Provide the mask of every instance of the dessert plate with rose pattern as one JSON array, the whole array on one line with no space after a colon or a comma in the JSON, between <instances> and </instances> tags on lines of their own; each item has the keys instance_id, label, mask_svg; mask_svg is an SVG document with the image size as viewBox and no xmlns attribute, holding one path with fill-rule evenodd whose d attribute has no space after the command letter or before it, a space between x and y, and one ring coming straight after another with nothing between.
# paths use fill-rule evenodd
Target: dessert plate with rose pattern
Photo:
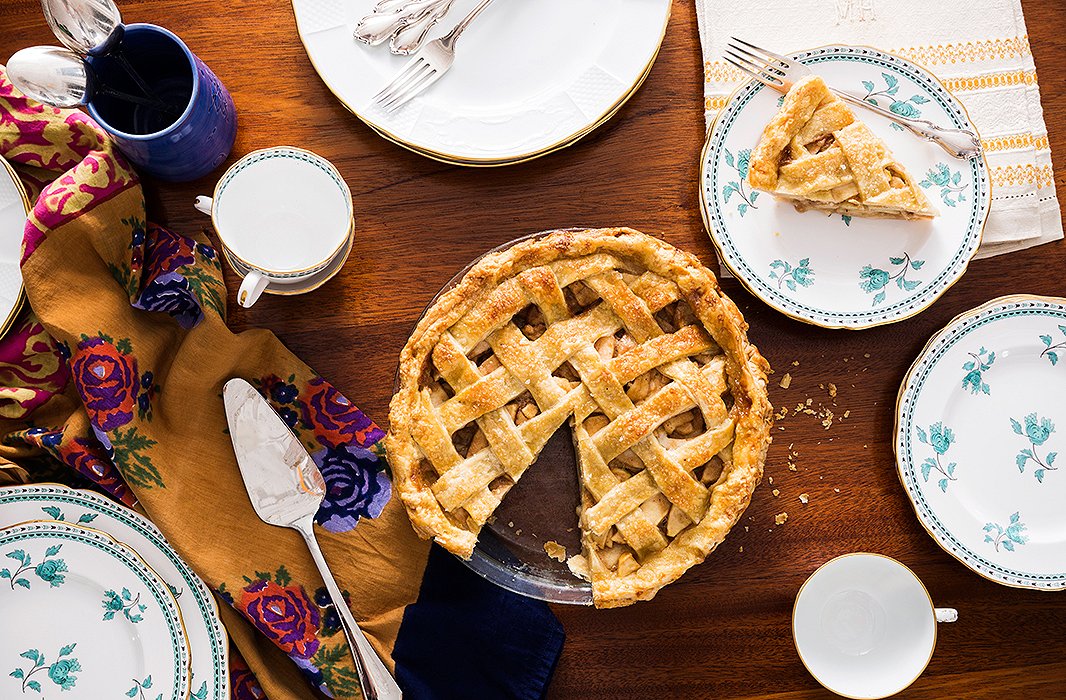
<instances>
[{"instance_id":1,"label":"dessert plate with rose pattern","mask_svg":"<svg viewBox=\"0 0 1066 700\"><path fill-rule=\"evenodd\" d=\"M191 683L190 700L229 700L228 639L220 620L214 597L203 582L176 553L156 527L135 511L93 492L73 489L57 484L34 484L0 488L0 527L45 518L86 526L105 533L136 551L161 578L176 598L186 631L191 657Z\"/></svg>"},{"instance_id":2,"label":"dessert plate with rose pattern","mask_svg":"<svg viewBox=\"0 0 1066 700\"><path fill-rule=\"evenodd\" d=\"M876 113L853 106L857 116L888 146L940 212L932 221L909 221L847 217L815 211L797 212L790 204L751 188L747 181L750 154L779 105L781 94L754 81L741 86L730 98L709 131L701 166L701 203L705 224L725 266L755 295L784 314L823 327L859 329L898 321L922 312L960 278L979 245L990 202L989 173L984 159L958 160ZM975 130L961 104L929 72L901 58L866 47L830 46L793 54L793 58L809 66L831 85L904 116L927 119L941 126Z\"/></svg>"},{"instance_id":3,"label":"dessert plate with rose pattern","mask_svg":"<svg viewBox=\"0 0 1066 700\"><path fill-rule=\"evenodd\" d=\"M1066 456L1066 405L1066 299L1020 295L999 298L959 316L931 339L906 376L898 399L894 448L900 477L920 521L940 545L978 574L1005 585L1046 590L1066 589Z\"/></svg>"},{"instance_id":4,"label":"dessert plate with rose pattern","mask_svg":"<svg viewBox=\"0 0 1066 700\"><path fill-rule=\"evenodd\" d=\"M0 696L7 698L137 698L145 700L189 697L189 651L177 602L165 583L130 549L101 532L65 522L39 520L0 530L0 614L5 631L0 637Z\"/></svg>"}]
</instances>

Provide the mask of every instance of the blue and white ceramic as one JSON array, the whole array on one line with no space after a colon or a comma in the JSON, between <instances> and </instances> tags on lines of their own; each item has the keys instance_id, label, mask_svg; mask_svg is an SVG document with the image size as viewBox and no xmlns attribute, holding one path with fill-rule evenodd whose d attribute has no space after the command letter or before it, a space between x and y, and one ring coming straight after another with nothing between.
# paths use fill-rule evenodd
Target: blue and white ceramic
<instances>
[{"instance_id":1,"label":"blue and white ceramic","mask_svg":"<svg viewBox=\"0 0 1066 700\"><path fill-rule=\"evenodd\" d=\"M164 582L135 552L104 533L66 522L36 521L0 530L0 617L5 623L0 639L0 695L5 698L134 698L149 700L187 698L189 691L189 649L176 599Z\"/></svg>"},{"instance_id":2,"label":"blue and white ceramic","mask_svg":"<svg viewBox=\"0 0 1066 700\"><path fill-rule=\"evenodd\" d=\"M921 140L887 119L857 106L852 109L890 148L941 213L931 221L902 221L844 217L813 211L798 213L792 205L750 188L747 179L750 154L783 98L779 93L753 81L736 91L711 127L703 154L700 183L702 210L706 226L725 266L756 296L788 316L824 327L859 329L902 320L927 308L961 277L979 245L990 202L990 183L985 159L954 160L937 146ZM809 66L828 83L902 115L925 118L944 126L974 129L961 104L928 71L900 58L866 47L831 46L793 54L793 58Z\"/></svg>"},{"instance_id":3,"label":"blue and white ceramic","mask_svg":"<svg viewBox=\"0 0 1066 700\"><path fill-rule=\"evenodd\" d=\"M228 638L219 618L215 599L202 581L176 553L155 526L136 512L94 493L54 484L31 485L0 488L0 526L45 518L86 526L105 533L135 550L160 577L175 597L182 616L191 655L190 700L229 700Z\"/></svg>"},{"instance_id":4,"label":"blue and white ceramic","mask_svg":"<svg viewBox=\"0 0 1066 700\"><path fill-rule=\"evenodd\" d=\"M133 164L149 174L167 181L188 181L204 176L222 164L232 149L237 129L236 111L231 97L217 77L186 45L180 38L164 28L149 24L126 25L122 43L123 54L161 99L175 107L174 114L166 115L157 110L127 103L106 95L97 95L86 105L90 115L111 137ZM138 94L138 89L115 58L109 54L87 57L99 81L132 94Z\"/></svg>"},{"instance_id":5,"label":"blue and white ceramic","mask_svg":"<svg viewBox=\"0 0 1066 700\"><path fill-rule=\"evenodd\" d=\"M897 406L895 449L900 478L921 523L944 549L980 575L1009 586L1049 590L1066 589L1066 458L1058 459L1066 447L1066 305L1065 299L1033 296L1010 296L996 299L958 317L931 339L903 381Z\"/></svg>"}]
</instances>

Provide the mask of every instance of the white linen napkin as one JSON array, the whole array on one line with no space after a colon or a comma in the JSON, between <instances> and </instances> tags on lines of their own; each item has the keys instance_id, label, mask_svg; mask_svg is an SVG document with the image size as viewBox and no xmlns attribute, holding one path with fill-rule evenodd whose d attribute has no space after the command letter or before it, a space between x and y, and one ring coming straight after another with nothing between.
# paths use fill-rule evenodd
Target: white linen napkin
<instances>
[{"instance_id":1,"label":"white linen napkin","mask_svg":"<svg viewBox=\"0 0 1066 700\"><path fill-rule=\"evenodd\" d=\"M705 68L705 108L708 125L745 76L721 59L731 35L782 54L829 44L856 44L873 46L915 62L930 70L961 100L982 137L992 180L992 203L978 258L1012 252L1063 238L1063 232L1037 78L1019 0L748 0L695 0Z\"/></svg>"}]
</instances>

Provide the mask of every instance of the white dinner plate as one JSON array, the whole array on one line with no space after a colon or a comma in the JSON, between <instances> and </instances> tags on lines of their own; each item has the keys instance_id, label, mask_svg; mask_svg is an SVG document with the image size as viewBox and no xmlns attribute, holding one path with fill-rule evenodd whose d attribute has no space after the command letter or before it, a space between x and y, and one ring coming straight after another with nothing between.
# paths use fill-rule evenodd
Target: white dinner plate
<instances>
[{"instance_id":1,"label":"white dinner plate","mask_svg":"<svg viewBox=\"0 0 1066 700\"><path fill-rule=\"evenodd\" d=\"M30 520L45 518L83 525L105 533L136 551L167 585L177 600L187 634L191 658L191 700L229 700L228 639L219 618L215 600L203 582L174 551L154 525L132 510L94 493L54 484L38 484L0 489L0 527Z\"/></svg>"},{"instance_id":2,"label":"white dinner plate","mask_svg":"<svg viewBox=\"0 0 1066 700\"><path fill-rule=\"evenodd\" d=\"M746 180L750 154L779 105L781 94L753 80L736 91L712 125L702 158L700 189L704 221L724 264L757 297L788 316L824 327L859 329L903 320L927 308L961 277L979 245L990 203L988 168L984 158L961 160L952 158L937 145L925 142L886 118L857 106L852 109L888 145L941 214L931 221L905 221L828 215L819 211L797 212L792 205L751 189ZM906 60L866 47L830 46L797 53L793 58L807 65L833 86L867 98L896 113L926 119L945 127L975 129L962 106L931 73Z\"/></svg>"},{"instance_id":3,"label":"white dinner plate","mask_svg":"<svg viewBox=\"0 0 1066 700\"><path fill-rule=\"evenodd\" d=\"M0 337L10 328L21 307L24 296L20 265L21 249L26 220L30 207L25 191L15 172L4 158L0 157Z\"/></svg>"},{"instance_id":4,"label":"white dinner plate","mask_svg":"<svg viewBox=\"0 0 1066 700\"><path fill-rule=\"evenodd\" d=\"M931 339L903 381L897 406L894 444L900 477L922 524L944 549L980 575L1006 585L1047 590L1066 589L1066 456L1066 409L1066 299L1019 295L999 298L959 316Z\"/></svg>"},{"instance_id":5,"label":"white dinner plate","mask_svg":"<svg viewBox=\"0 0 1066 700\"><path fill-rule=\"evenodd\" d=\"M662 43L670 13L671 0L538 0L534 2L498 2L480 15L458 42L456 62L444 78L391 115L374 105L371 98L399 73L410 58L390 54L387 44L369 48L352 37L355 25L374 7L374 0L292 0L299 33L314 67L328 87L353 113L389 139L438 160L469 165L498 165L530 159L571 143L609 117L643 80ZM457 0L448 15L434 28L428 41L445 34L476 4L475 0Z\"/></svg>"},{"instance_id":6,"label":"white dinner plate","mask_svg":"<svg viewBox=\"0 0 1066 700\"><path fill-rule=\"evenodd\" d=\"M35 521L0 530L0 615L5 629L0 638L0 696L7 698L39 697L101 700L105 698L186 698L189 691L189 650L177 602L160 577L132 550L101 532L64 522Z\"/></svg>"}]
</instances>

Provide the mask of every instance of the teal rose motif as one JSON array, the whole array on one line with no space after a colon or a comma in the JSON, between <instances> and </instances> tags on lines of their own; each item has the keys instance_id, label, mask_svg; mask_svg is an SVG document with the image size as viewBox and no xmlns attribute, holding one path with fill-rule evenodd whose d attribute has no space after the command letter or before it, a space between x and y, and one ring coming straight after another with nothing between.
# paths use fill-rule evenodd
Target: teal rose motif
<instances>
[{"instance_id":1,"label":"teal rose motif","mask_svg":"<svg viewBox=\"0 0 1066 700\"><path fill-rule=\"evenodd\" d=\"M106 597L102 604L105 611L114 612L118 612L123 610L124 606L122 599L115 591L110 590L106 592Z\"/></svg>"},{"instance_id":2,"label":"teal rose motif","mask_svg":"<svg viewBox=\"0 0 1066 700\"><path fill-rule=\"evenodd\" d=\"M940 421L930 426L929 437L929 443L937 454L944 455L955 440L954 432L949 428L945 428Z\"/></svg>"},{"instance_id":3,"label":"teal rose motif","mask_svg":"<svg viewBox=\"0 0 1066 700\"><path fill-rule=\"evenodd\" d=\"M890 280L889 272L866 265L860 272L860 287L867 292L873 292L884 288Z\"/></svg>"},{"instance_id":4,"label":"teal rose motif","mask_svg":"<svg viewBox=\"0 0 1066 700\"><path fill-rule=\"evenodd\" d=\"M747 178L749 170L751 151L750 149L745 149L738 152L736 166L737 171L741 178Z\"/></svg>"},{"instance_id":5,"label":"teal rose motif","mask_svg":"<svg viewBox=\"0 0 1066 700\"><path fill-rule=\"evenodd\" d=\"M1036 413L1030 413L1025 418L1025 434L1035 446L1042 446L1054 431L1054 425L1048 418L1038 419Z\"/></svg>"},{"instance_id":6,"label":"teal rose motif","mask_svg":"<svg viewBox=\"0 0 1066 700\"><path fill-rule=\"evenodd\" d=\"M60 686L63 690L67 690L74 686L77 679L72 674L82 669L77 659L70 658L68 659L59 659L49 666L48 671L49 678L56 684Z\"/></svg>"},{"instance_id":7,"label":"teal rose motif","mask_svg":"<svg viewBox=\"0 0 1066 700\"><path fill-rule=\"evenodd\" d=\"M793 268L792 275L793 279L800 285L805 287L812 283L813 283L813 272L809 267L803 266Z\"/></svg>"},{"instance_id":8,"label":"teal rose motif","mask_svg":"<svg viewBox=\"0 0 1066 700\"><path fill-rule=\"evenodd\" d=\"M893 113L910 118L916 118L920 116L920 111L908 102L902 101L896 101L891 104L889 108Z\"/></svg>"},{"instance_id":9,"label":"teal rose motif","mask_svg":"<svg viewBox=\"0 0 1066 700\"><path fill-rule=\"evenodd\" d=\"M65 578L62 573L68 570L64 561L60 559L50 559L42 562L37 565L34 570L35 574L41 579L49 583L51 587L57 587L64 582Z\"/></svg>"}]
</instances>

